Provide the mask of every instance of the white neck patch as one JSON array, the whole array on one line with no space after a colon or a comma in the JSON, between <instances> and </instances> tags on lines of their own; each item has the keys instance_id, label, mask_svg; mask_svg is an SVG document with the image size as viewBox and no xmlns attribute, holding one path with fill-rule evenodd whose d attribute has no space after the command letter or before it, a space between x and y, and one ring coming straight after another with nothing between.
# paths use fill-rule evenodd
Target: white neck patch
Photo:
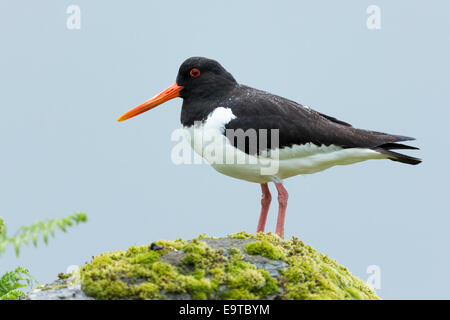
<instances>
[{"instance_id":1,"label":"white neck patch","mask_svg":"<svg viewBox=\"0 0 450 320\"><path fill-rule=\"evenodd\" d=\"M217 129L221 131L225 131L224 130L225 125L229 123L231 121L237 117L231 112L233 111L229 108L219 107L215 109L214 110L214 111L209 114L206 120L203 125L205 129Z\"/></svg>"}]
</instances>

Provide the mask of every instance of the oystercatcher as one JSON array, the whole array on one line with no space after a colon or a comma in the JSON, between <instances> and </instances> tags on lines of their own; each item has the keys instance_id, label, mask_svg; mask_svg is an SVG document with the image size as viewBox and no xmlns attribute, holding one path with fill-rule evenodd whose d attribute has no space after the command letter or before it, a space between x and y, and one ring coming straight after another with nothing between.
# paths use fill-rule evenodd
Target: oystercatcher
<instances>
[{"instance_id":1,"label":"oystercatcher","mask_svg":"<svg viewBox=\"0 0 450 320\"><path fill-rule=\"evenodd\" d=\"M261 210L256 232L264 232L268 212L271 199L268 183L273 181L278 192L279 208L276 229L276 233L283 239L285 215L288 198L288 193L282 183L283 179L300 174L309 174L321 171L336 165L346 165L371 159L387 159L412 165L420 164L420 159L392 151L398 149L419 149L398 142L414 140L414 138L354 128L350 124L319 112L288 99L246 86L237 83L233 76L216 61L202 57L192 57L182 63L174 84L154 97L121 116L117 121L123 121L149 110L175 97L182 97L181 121L187 139L194 150L219 172L232 177L260 184L262 191Z\"/></svg>"}]
</instances>

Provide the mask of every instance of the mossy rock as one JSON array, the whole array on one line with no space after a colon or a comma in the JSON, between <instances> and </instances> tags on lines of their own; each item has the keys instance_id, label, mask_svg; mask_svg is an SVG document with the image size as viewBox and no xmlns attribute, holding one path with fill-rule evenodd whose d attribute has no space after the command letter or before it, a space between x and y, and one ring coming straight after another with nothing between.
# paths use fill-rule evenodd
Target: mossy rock
<instances>
[{"instance_id":1,"label":"mossy rock","mask_svg":"<svg viewBox=\"0 0 450 320\"><path fill-rule=\"evenodd\" d=\"M79 280L83 292L88 296L98 299L287 299L379 299L375 293L361 280L355 277L345 268L327 256L319 253L296 238L286 241L275 235L260 233L253 235L243 232L223 238L216 238L201 236L190 241L180 239L172 241L159 240L150 246L134 246L125 251L117 251L101 254L80 269Z\"/></svg>"}]
</instances>

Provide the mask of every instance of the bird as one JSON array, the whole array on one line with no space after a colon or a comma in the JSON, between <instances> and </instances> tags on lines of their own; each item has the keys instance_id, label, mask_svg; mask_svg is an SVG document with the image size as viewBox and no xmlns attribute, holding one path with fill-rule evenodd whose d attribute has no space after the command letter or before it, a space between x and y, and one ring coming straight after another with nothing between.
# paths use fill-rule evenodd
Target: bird
<instances>
[{"instance_id":1,"label":"bird","mask_svg":"<svg viewBox=\"0 0 450 320\"><path fill-rule=\"evenodd\" d=\"M178 97L183 99L180 118L183 132L192 149L206 160L216 171L231 177L260 184L261 188L261 207L256 232L264 232L270 205L272 198L268 184L274 182L278 195L278 214L275 232L280 238L284 238L285 217L289 195L283 184L284 179L299 175L316 173L337 165L347 165L371 159L387 159L405 164L414 165L421 163L421 159L406 155L392 150L418 150L418 148L400 143L416 139L411 137L355 128L350 124L288 99L238 83L232 75L216 60L203 57L192 57L185 60L179 68L175 83L155 96L127 112L117 119L120 123L151 109L171 99Z\"/></svg>"}]
</instances>

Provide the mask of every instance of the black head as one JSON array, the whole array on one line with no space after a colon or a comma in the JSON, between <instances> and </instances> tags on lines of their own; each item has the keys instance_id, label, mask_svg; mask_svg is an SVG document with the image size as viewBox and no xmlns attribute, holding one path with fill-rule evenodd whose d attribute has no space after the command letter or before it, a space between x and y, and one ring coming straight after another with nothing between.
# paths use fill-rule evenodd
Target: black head
<instances>
[{"instance_id":1,"label":"black head","mask_svg":"<svg viewBox=\"0 0 450 320\"><path fill-rule=\"evenodd\" d=\"M221 96L225 94L237 84L237 83L233 76L222 67L217 61L202 57L191 57L184 61L180 67L177 77L176 83L184 88L180 92L180 97L187 99L211 98Z\"/></svg>"},{"instance_id":2,"label":"black head","mask_svg":"<svg viewBox=\"0 0 450 320\"><path fill-rule=\"evenodd\" d=\"M237 85L237 83L231 74L226 71L217 61L200 57L193 57L184 61L179 70L176 81L174 84L150 99L121 116L117 121L124 121L149 110L173 98L180 97L184 99L183 106L184 113L185 111L184 105L195 105L195 109L203 109L202 105L211 106L211 100L217 99L225 95Z\"/></svg>"}]
</instances>

